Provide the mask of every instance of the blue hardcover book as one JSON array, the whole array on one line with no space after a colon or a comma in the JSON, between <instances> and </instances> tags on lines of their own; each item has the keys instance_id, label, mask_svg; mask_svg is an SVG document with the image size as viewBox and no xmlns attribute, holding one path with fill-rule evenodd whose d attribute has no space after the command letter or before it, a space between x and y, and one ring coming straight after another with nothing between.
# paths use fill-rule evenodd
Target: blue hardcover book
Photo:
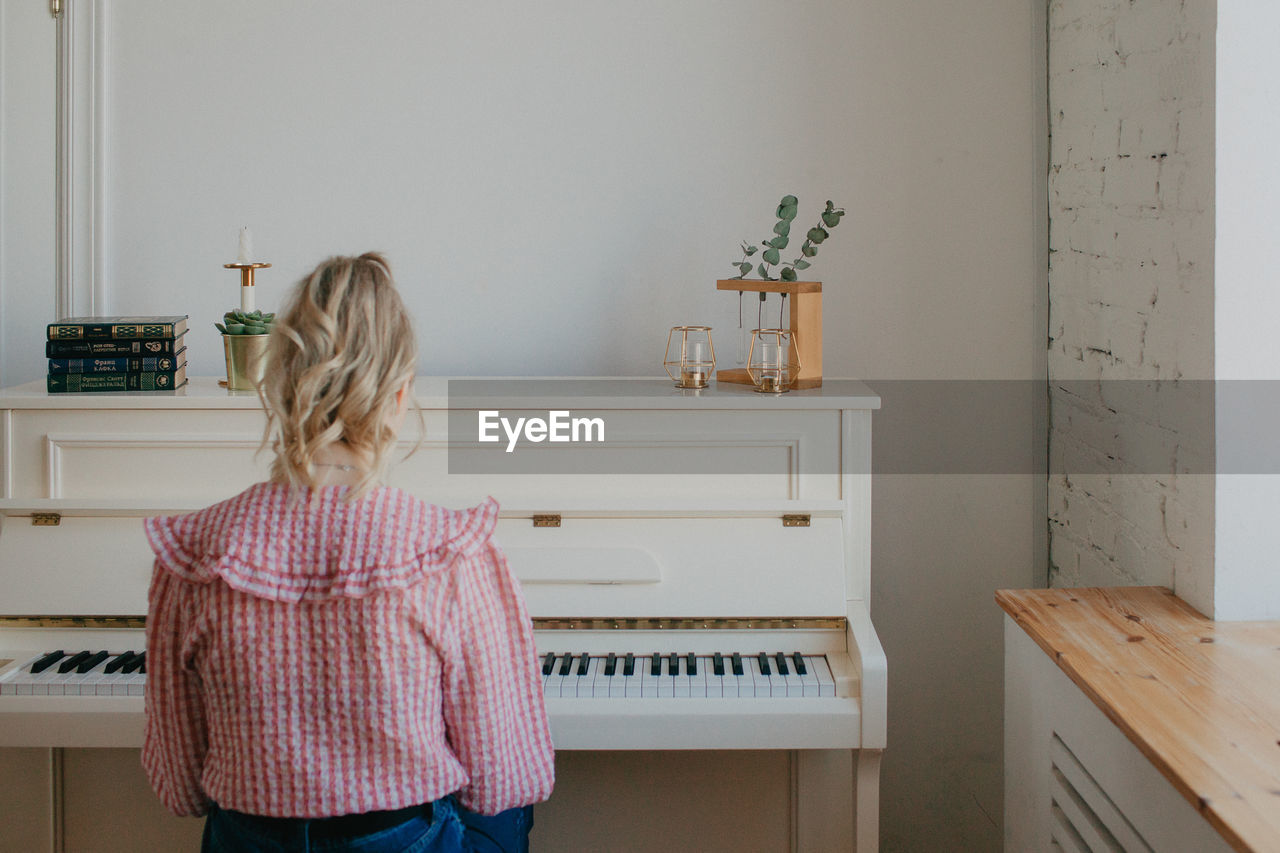
<instances>
[{"instance_id":1,"label":"blue hardcover book","mask_svg":"<svg viewBox=\"0 0 1280 853\"><path fill-rule=\"evenodd\" d=\"M185 362L185 346L175 354L155 357L134 356L94 358L50 358L48 364L48 373L53 374L91 374L168 371L172 371Z\"/></svg>"}]
</instances>

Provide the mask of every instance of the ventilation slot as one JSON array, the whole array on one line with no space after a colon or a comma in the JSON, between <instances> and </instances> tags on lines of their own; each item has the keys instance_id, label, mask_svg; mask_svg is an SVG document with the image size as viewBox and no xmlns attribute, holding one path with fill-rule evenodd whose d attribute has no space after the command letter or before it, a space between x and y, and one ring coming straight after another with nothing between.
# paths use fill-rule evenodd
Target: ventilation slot
<instances>
[{"instance_id":1,"label":"ventilation slot","mask_svg":"<svg viewBox=\"0 0 1280 853\"><path fill-rule=\"evenodd\" d=\"M1072 853L1151 853L1151 849L1068 747L1055 732L1051 744L1052 776L1051 836L1055 848Z\"/></svg>"}]
</instances>

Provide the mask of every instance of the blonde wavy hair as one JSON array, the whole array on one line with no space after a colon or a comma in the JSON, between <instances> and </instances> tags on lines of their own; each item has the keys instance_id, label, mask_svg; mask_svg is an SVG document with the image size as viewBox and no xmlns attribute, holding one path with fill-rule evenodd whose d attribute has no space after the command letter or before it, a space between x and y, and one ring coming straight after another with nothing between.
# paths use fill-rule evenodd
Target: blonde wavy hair
<instances>
[{"instance_id":1,"label":"blonde wavy hair","mask_svg":"<svg viewBox=\"0 0 1280 853\"><path fill-rule=\"evenodd\" d=\"M267 418L262 446L275 452L271 479L297 486L317 486L316 456L326 448L340 443L361 461L362 476L348 492L348 500L357 499L382 480L397 435L391 425L398 410L397 393L415 374L416 346L410 319L397 291L386 258L375 252L353 257L331 257L298 283L272 326L259 393Z\"/></svg>"}]
</instances>

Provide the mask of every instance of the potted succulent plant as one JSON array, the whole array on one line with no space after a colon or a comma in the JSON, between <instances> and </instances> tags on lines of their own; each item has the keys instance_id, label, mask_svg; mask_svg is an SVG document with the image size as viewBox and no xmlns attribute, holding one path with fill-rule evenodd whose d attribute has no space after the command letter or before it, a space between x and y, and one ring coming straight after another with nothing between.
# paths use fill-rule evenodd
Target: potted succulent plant
<instances>
[{"instance_id":1,"label":"potted succulent plant","mask_svg":"<svg viewBox=\"0 0 1280 853\"><path fill-rule=\"evenodd\" d=\"M270 330L275 317L274 313L265 313L258 310L247 312L237 309L224 313L224 322L214 324L222 335L226 362L228 388L232 390L255 390L257 381L261 378L263 360Z\"/></svg>"}]
</instances>

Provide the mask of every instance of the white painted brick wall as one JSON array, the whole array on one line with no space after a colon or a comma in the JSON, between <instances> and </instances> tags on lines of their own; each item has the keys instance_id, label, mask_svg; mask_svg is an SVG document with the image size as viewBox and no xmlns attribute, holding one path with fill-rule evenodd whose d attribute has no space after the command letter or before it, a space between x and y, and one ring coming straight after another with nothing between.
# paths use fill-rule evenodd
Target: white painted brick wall
<instances>
[{"instance_id":1,"label":"white painted brick wall","mask_svg":"<svg viewBox=\"0 0 1280 853\"><path fill-rule=\"evenodd\" d=\"M1213 560L1213 482L1203 450L1212 428L1192 398L1208 393L1212 376L1213 260L1213 45L1216 5L1210 0L1051 0L1049 10L1050 216L1050 315L1049 368L1051 392L1049 513L1051 586L1176 583ZM1204 380L1193 387L1141 383L1145 381Z\"/></svg>"}]
</instances>

